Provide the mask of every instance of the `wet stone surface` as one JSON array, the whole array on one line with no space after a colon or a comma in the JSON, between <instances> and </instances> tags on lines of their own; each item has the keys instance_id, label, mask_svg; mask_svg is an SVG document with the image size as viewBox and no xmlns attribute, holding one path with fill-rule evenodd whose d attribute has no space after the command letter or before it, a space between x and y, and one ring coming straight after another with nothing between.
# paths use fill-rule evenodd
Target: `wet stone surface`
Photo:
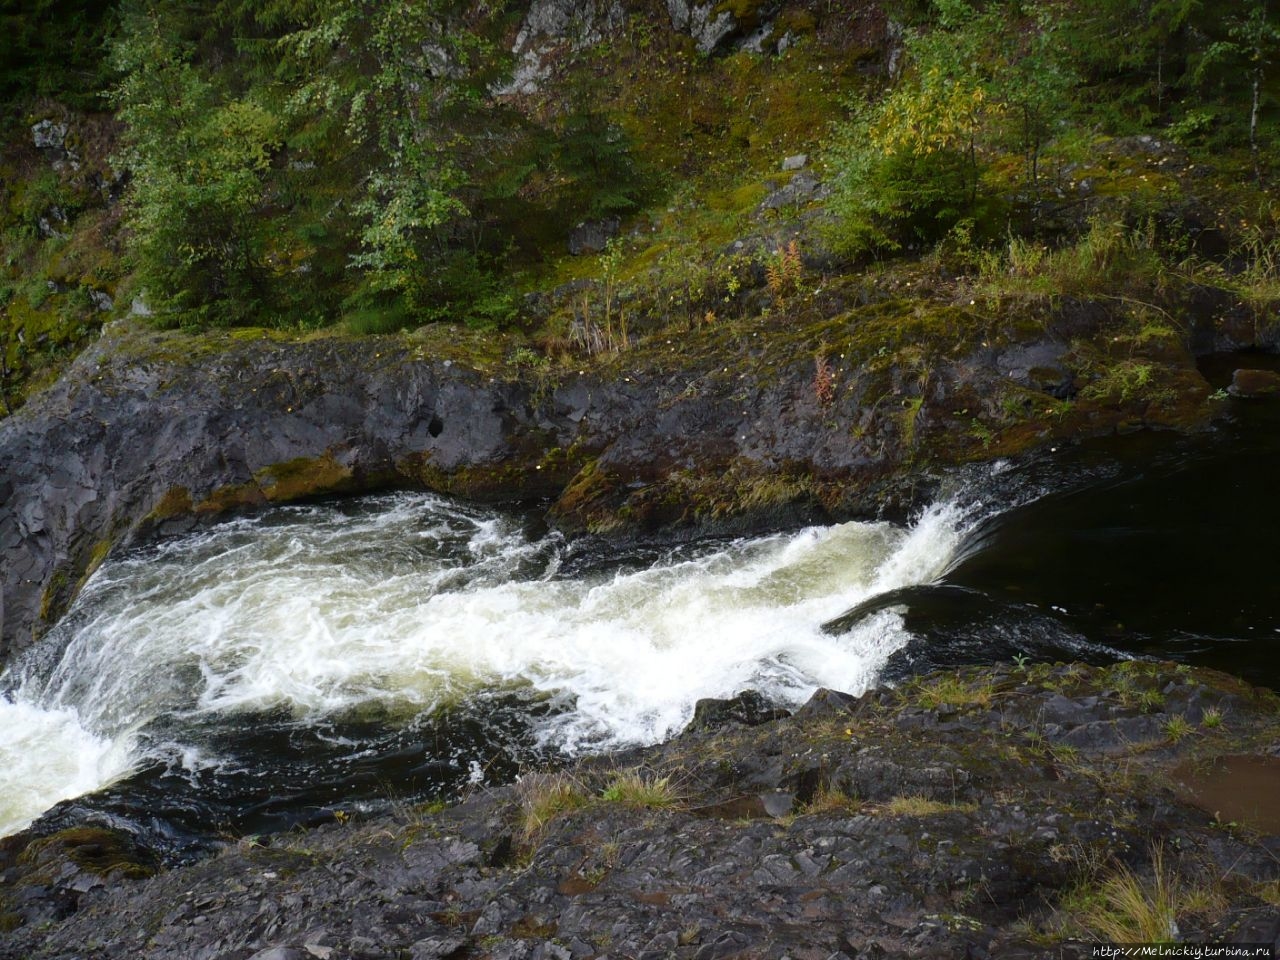
<instances>
[{"instance_id":1,"label":"wet stone surface","mask_svg":"<svg viewBox=\"0 0 1280 960\"><path fill-rule=\"evenodd\" d=\"M76 957L231 960L432 958L745 957L1085 957L1093 929L1087 904L1104 900L1113 878L1128 874L1149 885L1156 871L1181 891L1175 922L1184 941L1276 940L1280 933L1280 836L1222 821L1178 798L1173 770L1224 755L1265 757L1280 749L1280 707L1275 696L1214 672L1134 661L1103 669L1074 665L978 668L932 676L853 700L824 691L793 717L751 726L731 718L711 730L689 731L664 745L605 758L477 794L440 813L414 809L285 835L233 841L209 860L151 873L143 852L119 846L118 858L74 859L75 844L23 835L5 842L0 892L4 960ZM620 771L654 788L648 795L622 790Z\"/></svg>"}]
</instances>

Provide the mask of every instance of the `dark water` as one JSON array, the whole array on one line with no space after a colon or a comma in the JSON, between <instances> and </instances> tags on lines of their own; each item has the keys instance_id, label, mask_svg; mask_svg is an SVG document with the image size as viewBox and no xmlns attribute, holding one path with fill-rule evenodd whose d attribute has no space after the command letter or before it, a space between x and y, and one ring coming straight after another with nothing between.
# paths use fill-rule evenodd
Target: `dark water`
<instances>
[{"instance_id":1,"label":"dark water","mask_svg":"<svg viewBox=\"0 0 1280 960\"><path fill-rule=\"evenodd\" d=\"M437 543L444 529L467 564L441 563L432 583L491 581L495 609L512 602L502 580L575 586L546 621L521 612L511 642L530 643L525 679L478 685L418 713L377 703L359 709L309 712L269 707L200 712L190 705L150 722L142 735L146 760L132 776L90 796L63 802L37 825L42 831L92 819L137 831L172 859L195 854L224 836L275 831L404 801L453 796L470 783L508 781L525 766L554 760L592 744L548 737L548 727L615 689L621 699L643 684L647 640L616 624L673 618L653 656L679 656L655 672L674 681L698 670L726 673L709 684L636 700L595 745L642 741L674 732L671 719L700 695L725 695L756 685L783 699L801 697L806 682L837 683L805 664L830 661L846 640L885 682L935 667L1019 659L1106 662L1121 657L1165 658L1227 670L1260 684L1280 688L1280 401L1229 400L1213 429L1193 437L1147 432L1066 447L1026 464L977 476L956 497L968 505L958 542L946 540L944 523L919 542L946 552L934 574L926 564L894 579L883 580L884 564L912 553L911 537L882 527L741 542L717 541L636 552L562 545L518 516L503 522L459 506L432 528L395 527L395 543ZM631 660L601 660L579 674L569 665L562 696L545 677L560 643L561 617L565 642L630 650ZM419 590L404 580L422 559L371 546L358 549L377 554L372 595ZM705 659L704 648L752 644L747 624L770 620L775 631L806 634L805 642L752 650L742 661ZM1224 386L1234 366L1278 366L1269 357L1220 358L1205 368L1213 383ZM195 742L217 765L183 763L163 745ZM345 506L325 523L363 522L375 506ZM284 550L293 569L311 561L292 536ZM838 584L840 569L860 565L854 590ZM335 565L325 541L315 551L315 563ZM744 588L742 578L763 563L769 571ZM851 596L843 614L822 605ZM323 696L348 696L339 684ZM700 593L721 603L706 610Z\"/></svg>"},{"instance_id":2,"label":"dark water","mask_svg":"<svg viewBox=\"0 0 1280 960\"><path fill-rule=\"evenodd\" d=\"M996 482L1012 499L1018 489L1039 484L1058 490L993 516L970 534L959 563L936 586L909 589L907 624L917 638L890 671L899 674L931 664L966 663L1022 655L1107 661L1117 654L1167 659L1229 671L1255 683L1280 689L1280 401L1228 400L1224 415L1208 433L1191 437L1152 433L1103 439L1061 451ZM1218 357L1204 368L1214 386L1226 385L1235 366L1278 367L1274 357Z\"/></svg>"}]
</instances>

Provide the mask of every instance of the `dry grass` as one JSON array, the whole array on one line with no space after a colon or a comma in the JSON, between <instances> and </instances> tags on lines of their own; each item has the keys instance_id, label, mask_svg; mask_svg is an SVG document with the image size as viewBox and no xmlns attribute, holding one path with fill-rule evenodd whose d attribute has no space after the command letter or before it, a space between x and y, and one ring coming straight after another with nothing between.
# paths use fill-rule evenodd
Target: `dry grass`
<instances>
[{"instance_id":1,"label":"dry grass","mask_svg":"<svg viewBox=\"0 0 1280 960\"><path fill-rule=\"evenodd\" d=\"M824 785L805 806L802 812L806 815L828 814L845 815L851 815L860 811L864 806L863 802L841 791Z\"/></svg>"},{"instance_id":2,"label":"dry grass","mask_svg":"<svg viewBox=\"0 0 1280 960\"><path fill-rule=\"evenodd\" d=\"M1178 917L1187 915L1212 914L1225 908L1225 897L1217 887L1190 885L1166 864L1162 846L1155 846L1152 851L1150 875L1137 873L1124 864L1115 868L1095 882L1082 885L1063 903L1069 914L1068 926L1100 941L1161 943L1176 940L1179 934Z\"/></svg>"},{"instance_id":3,"label":"dry grass","mask_svg":"<svg viewBox=\"0 0 1280 960\"><path fill-rule=\"evenodd\" d=\"M1265 883L1259 884L1253 891L1258 898L1273 906L1280 907L1280 880L1275 880Z\"/></svg>"},{"instance_id":4,"label":"dry grass","mask_svg":"<svg viewBox=\"0 0 1280 960\"><path fill-rule=\"evenodd\" d=\"M897 816L923 817L958 812L974 812L977 808L975 803L946 803L919 796L896 797L882 807L883 812Z\"/></svg>"},{"instance_id":5,"label":"dry grass","mask_svg":"<svg viewBox=\"0 0 1280 960\"><path fill-rule=\"evenodd\" d=\"M536 837L551 820L563 813L583 807L589 800L579 781L564 773L540 773L523 777L516 786L520 802L522 832L526 840Z\"/></svg>"}]
</instances>

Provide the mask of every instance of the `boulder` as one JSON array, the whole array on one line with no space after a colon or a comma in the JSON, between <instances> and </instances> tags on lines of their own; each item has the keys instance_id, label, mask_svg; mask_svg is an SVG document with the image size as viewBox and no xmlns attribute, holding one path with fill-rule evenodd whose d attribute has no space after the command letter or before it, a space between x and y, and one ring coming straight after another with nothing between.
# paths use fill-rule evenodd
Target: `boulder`
<instances>
[{"instance_id":1,"label":"boulder","mask_svg":"<svg viewBox=\"0 0 1280 960\"><path fill-rule=\"evenodd\" d=\"M693 719L687 729L693 731L711 731L732 724L755 726L790 716L789 712L777 706L755 690L746 690L729 699L705 698L697 701Z\"/></svg>"},{"instance_id":2,"label":"boulder","mask_svg":"<svg viewBox=\"0 0 1280 960\"><path fill-rule=\"evenodd\" d=\"M1231 396L1242 398L1259 398L1273 396L1280 393L1280 372L1267 370L1243 368L1235 370L1228 391Z\"/></svg>"}]
</instances>

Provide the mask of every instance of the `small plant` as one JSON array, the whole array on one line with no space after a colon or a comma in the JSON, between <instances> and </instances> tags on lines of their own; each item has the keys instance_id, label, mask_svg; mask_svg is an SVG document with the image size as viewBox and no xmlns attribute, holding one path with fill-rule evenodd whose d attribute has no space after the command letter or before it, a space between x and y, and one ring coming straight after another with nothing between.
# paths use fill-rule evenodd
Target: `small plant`
<instances>
[{"instance_id":1,"label":"small plant","mask_svg":"<svg viewBox=\"0 0 1280 960\"><path fill-rule=\"evenodd\" d=\"M804 270L798 243L794 238L785 247L781 246L771 255L766 265L766 281L768 289L776 302L780 302L788 296L797 292Z\"/></svg>"},{"instance_id":2,"label":"small plant","mask_svg":"<svg viewBox=\"0 0 1280 960\"><path fill-rule=\"evenodd\" d=\"M937 709L943 706L961 707L968 706L990 707L993 699L993 690L990 681L982 681L972 684L966 682L957 675L944 675L917 682L915 689L916 701L927 709Z\"/></svg>"},{"instance_id":3,"label":"small plant","mask_svg":"<svg viewBox=\"0 0 1280 960\"><path fill-rule=\"evenodd\" d=\"M917 429L924 403L924 398L920 396L908 398L903 401L903 408L901 416L901 429L903 446L909 450L915 447L917 436Z\"/></svg>"},{"instance_id":4,"label":"small plant","mask_svg":"<svg viewBox=\"0 0 1280 960\"><path fill-rule=\"evenodd\" d=\"M1173 743L1179 742L1193 732L1193 727L1185 717L1180 714L1173 714L1166 720L1163 727L1166 737Z\"/></svg>"},{"instance_id":5,"label":"small plant","mask_svg":"<svg viewBox=\"0 0 1280 960\"><path fill-rule=\"evenodd\" d=\"M969 431L969 435L980 442L985 450L990 448L993 443L995 438L995 433L987 425L977 418L973 418L970 423Z\"/></svg>"},{"instance_id":6,"label":"small plant","mask_svg":"<svg viewBox=\"0 0 1280 960\"><path fill-rule=\"evenodd\" d=\"M546 370L550 365L550 358L527 347L521 347L515 348L510 357L511 362L517 366L525 367L535 370Z\"/></svg>"},{"instance_id":7,"label":"small plant","mask_svg":"<svg viewBox=\"0 0 1280 960\"><path fill-rule=\"evenodd\" d=\"M1259 884L1254 889L1254 894L1260 899L1273 906L1280 907L1280 880L1275 880L1268 882Z\"/></svg>"},{"instance_id":8,"label":"small plant","mask_svg":"<svg viewBox=\"0 0 1280 960\"><path fill-rule=\"evenodd\" d=\"M835 374L830 361L825 354L819 353L815 358L815 370L812 387L815 398L822 407L828 407L834 399L836 390Z\"/></svg>"},{"instance_id":9,"label":"small plant","mask_svg":"<svg viewBox=\"0 0 1280 960\"><path fill-rule=\"evenodd\" d=\"M1221 711L1215 707L1211 707L1204 710L1201 719L1201 726L1207 729L1217 729L1223 725L1223 716Z\"/></svg>"},{"instance_id":10,"label":"small plant","mask_svg":"<svg viewBox=\"0 0 1280 960\"><path fill-rule=\"evenodd\" d=\"M1136 702L1138 707L1145 712L1153 712L1161 708L1165 702L1164 694L1160 690L1153 688L1149 688L1141 691L1136 695Z\"/></svg>"},{"instance_id":11,"label":"small plant","mask_svg":"<svg viewBox=\"0 0 1280 960\"><path fill-rule=\"evenodd\" d=\"M1151 876L1142 876L1123 864L1095 886L1086 886L1076 891L1065 905L1074 915L1074 923L1085 932L1104 941L1158 943L1174 941L1178 936L1178 915L1188 913L1209 913L1221 909L1223 901L1220 891L1205 887L1189 887L1166 866L1162 846L1152 849Z\"/></svg>"},{"instance_id":12,"label":"small plant","mask_svg":"<svg viewBox=\"0 0 1280 960\"><path fill-rule=\"evenodd\" d=\"M803 812L808 815L825 814L838 814L851 815L862 809L863 803L840 790L827 786L823 786L806 805Z\"/></svg>"},{"instance_id":13,"label":"small plant","mask_svg":"<svg viewBox=\"0 0 1280 960\"><path fill-rule=\"evenodd\" d=\"M603 800L632 807L651 809L666 808L676 805L680 799L672 787L669 777L647 778L638 770L618 771L613 775L601 794Z\"/></svg>"},{"instance_id":14,"label":"small plant","mask_svg":"<svg viewBox=\"0 0 1280 960\"><path fill-rule=\"evenodd\" d=\"M554 773L529 775L518 782L517 791L520 800L522 832L527 840L537 836L548 823L560 814L581 808L587 803L588 799L579 782L565 774Z\"/></svg>"}]
</instances>

